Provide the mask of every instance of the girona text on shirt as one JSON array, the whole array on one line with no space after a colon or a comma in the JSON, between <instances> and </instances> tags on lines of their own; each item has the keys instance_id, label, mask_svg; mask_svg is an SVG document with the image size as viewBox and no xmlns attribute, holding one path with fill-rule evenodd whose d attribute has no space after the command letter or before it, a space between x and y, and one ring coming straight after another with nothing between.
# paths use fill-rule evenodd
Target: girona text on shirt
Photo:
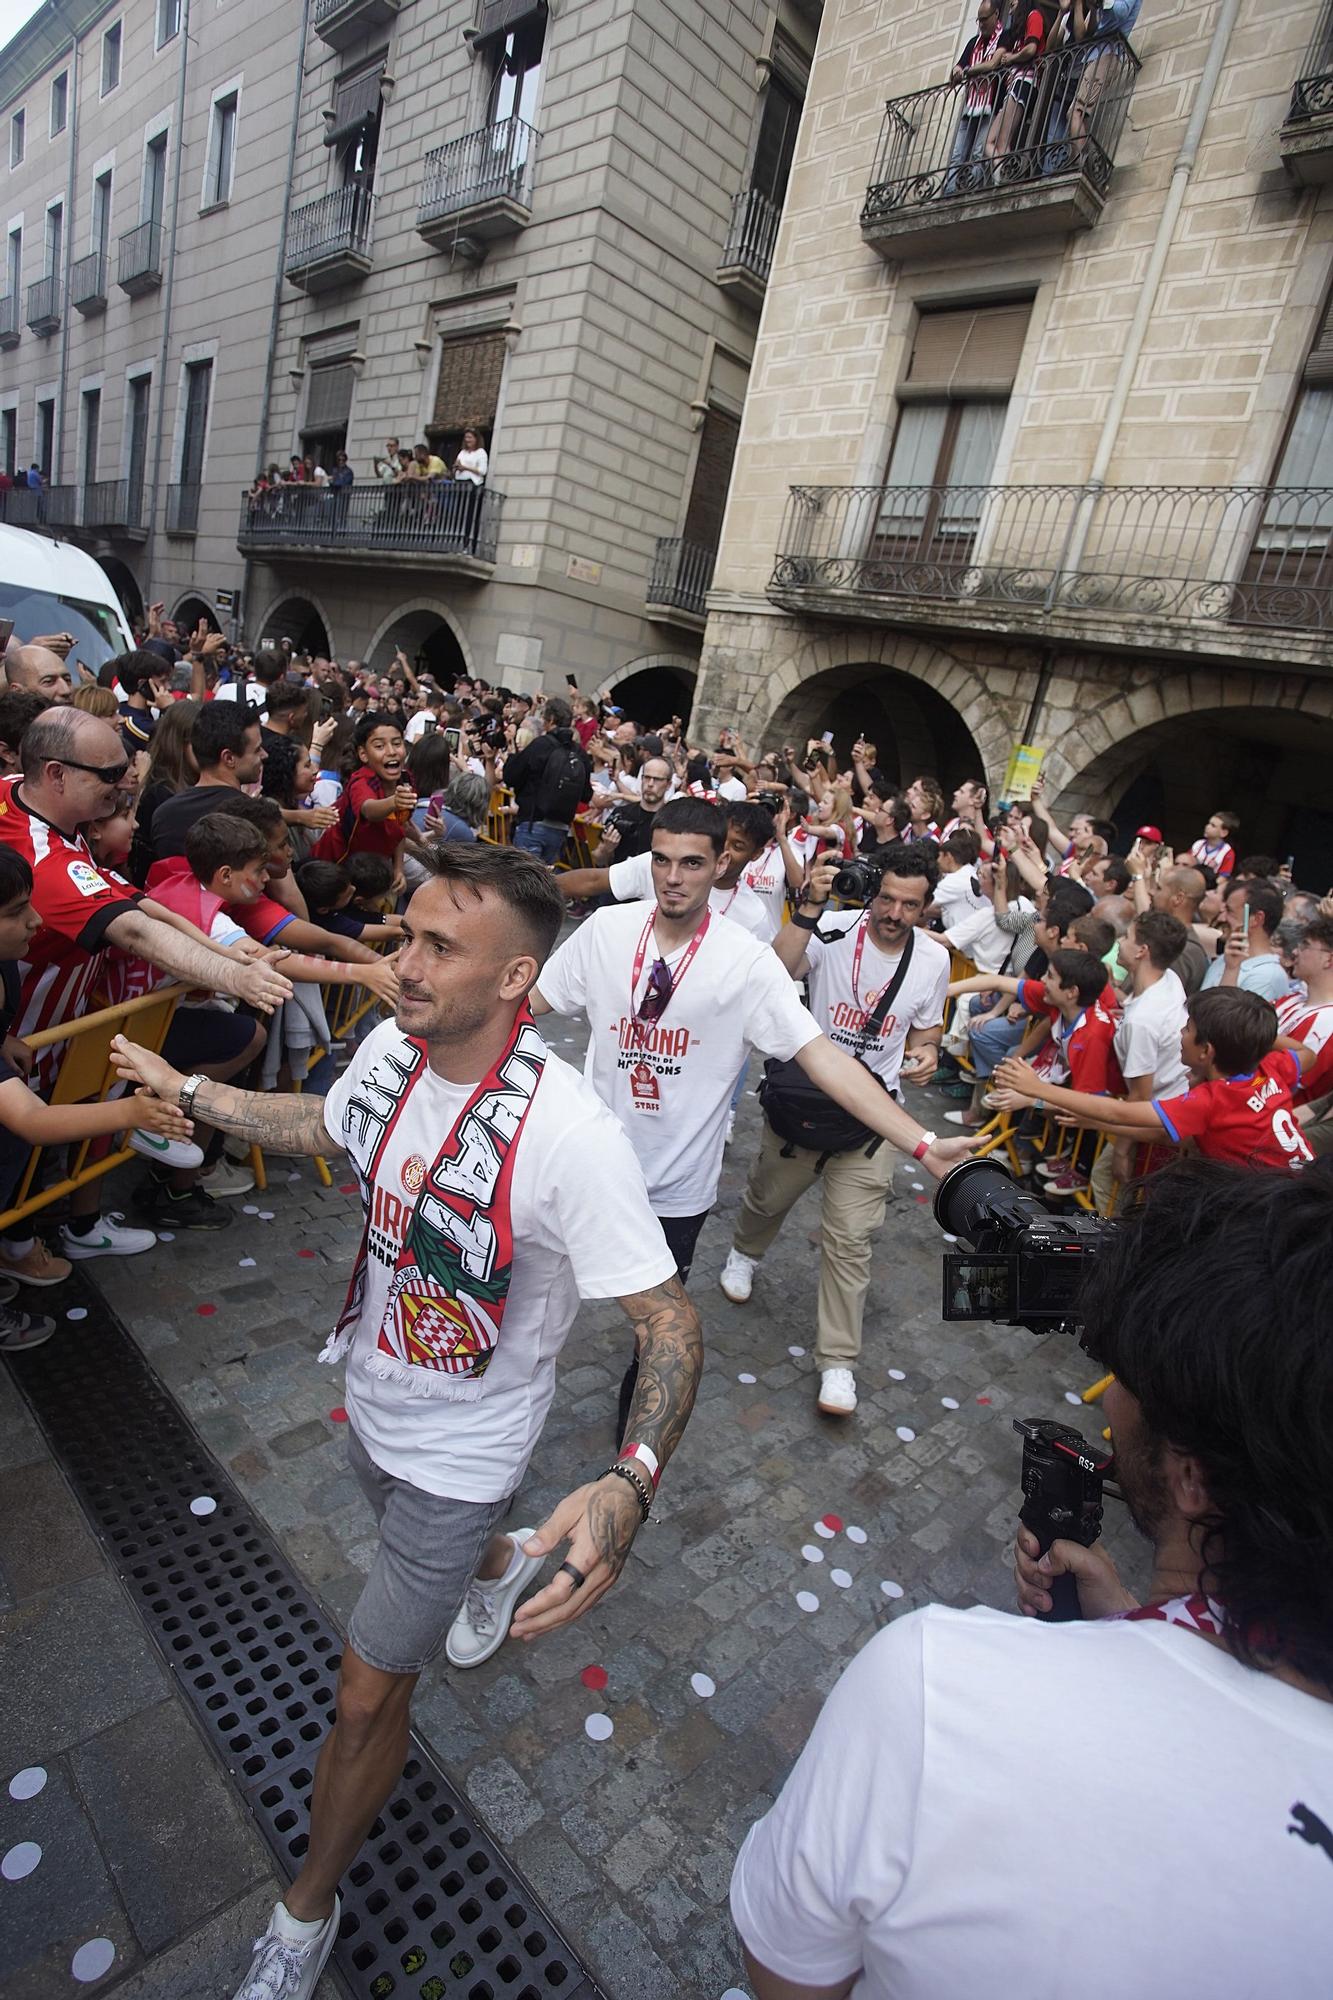
<instances>
[{"instance_id":1,"label":"girona text on shirt","mask_svg":"<svg viewBox=\"0 0 1333 2000\"><path fill-rule=\"evenodd\" d=\"M682 1059L688 1052L691 1038L689 1028L681 1026L673 1027L659 1023L643 1021L622 1013L618 1026L619 1045L623 1056L627 1053L637 1056L647 1053Z\"/></svg>"},{"instance_id":2,"label":"girona text on shirt","mask_svg":"<svg viewBox=\"0 0 1333 2000\"><path fill-rule=\"evenodd\" d=\"M840 1039L839 1031L847 1032L858 1037L865 1033L873 1012L873 1007L868 1010L840 1000L829 1009L829 1031L831 1039ZM896 1015L891 1011L886 1016L878 1032L878 1039L885 1040L892 1038L896 1025Z\"/></svg>"}]
</instances>

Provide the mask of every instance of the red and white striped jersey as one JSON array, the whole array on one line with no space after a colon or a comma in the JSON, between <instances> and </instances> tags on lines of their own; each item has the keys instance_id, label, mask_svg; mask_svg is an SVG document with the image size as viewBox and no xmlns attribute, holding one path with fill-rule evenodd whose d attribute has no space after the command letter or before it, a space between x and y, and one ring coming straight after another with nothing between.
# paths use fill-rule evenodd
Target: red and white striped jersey
<instances>
[{"instance_id":1,"label":"red and white striped jersey","mask_svg":"<svg viewBox=\"0 0 1333 2000\"><path fill-rule=\"evenodd\" d=\"M1298 994L1293 994L1277 1003L1279 1033L1310 1048L1317 1058L1313 1067L1307 1070L1292 1095L1294 1103L1301 1104L1320 1098L1333 1090L1333 1002L1315 1003Z\"/></svg>"}]
</instances>

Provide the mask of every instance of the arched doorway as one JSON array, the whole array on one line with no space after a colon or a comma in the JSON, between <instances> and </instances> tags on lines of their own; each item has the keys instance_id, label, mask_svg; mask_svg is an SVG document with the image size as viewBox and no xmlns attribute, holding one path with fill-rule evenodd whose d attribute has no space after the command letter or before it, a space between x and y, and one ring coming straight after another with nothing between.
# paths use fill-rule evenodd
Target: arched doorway
<instances>
[{"instance_id":1,"label":"arched doorway","mask_svg":"<svg viewBox=\"0 0 1333 2000\"><path fill-rule=\"evenodd\" d=\"M964 779L985 777L984 760L965 721L952 704L923 680L877 663L852 662L802 680L776 707L764 739L771 748L790 743L802 755L809 740L830 733L842 768L849 761L852 743L862 734L875 745L878 764L891 780L905 785L918 772L938 776L947 793Z\"/></svg>"},{"instance_id":2,"label":"arched doorway","mask_svg":"<svg viewBox=\"0 0 1333 2000\"><path fill-rule=\"evenodd\" d=\"M453 626L438 610L428 606L420 606L396 613L374 638L367 655L367 663L374 672L383 673L390 667L396 650L401 647L416 672L429 674L448 690L456 676L469 674L472 670Z\"/></svg>"},{"instance_id":3,"label":"arched doorway","mask_svg":"<svg viewBox=\"0 0 1333 2000\"><path fill-rule=\"evenodd\" d=\"M685 725L689 723L697 674L697 661L677 656L659 655L634 661L606 684L610 699L623 710L625 717L637 722L650 732L677 715Z\"/></svg>"},{"instance_id":4,"label":"arched doorway","mask_svg":"<svg viewBox=\"0 0 1333 2000\"><path fill-rule=\"evenodd\" d=\"M186 594L178 602L171 615L181 633L187 635L195 630L202 619L211 632L221 631L220 625L213 607L199 594Z\"/></svg>"},{"instance_id":5,"label":"arched doorway","mask_svg":"<svg viewBox=\"0 0 1333 2000\"><path fill-rule=\"evenodd\" d=\"M306 597L294 596L280 600L270 609L262 623L259 638L260 646L275 646L283 639L289 639L297 652L333 657L328 626L320 610Z\"/></svg>"},{"instance_id":6,"label":"arched doorway","mask_svg":"<svg viewBox=\"0 0 1333 2000\"><path fill-rule=\"evenodd\" d=\"M97 560L115 591L127 621L133 630L144 623L144 604L139 583L126 563L113 555L98 555Z\"/></svg>"}]
</instances>

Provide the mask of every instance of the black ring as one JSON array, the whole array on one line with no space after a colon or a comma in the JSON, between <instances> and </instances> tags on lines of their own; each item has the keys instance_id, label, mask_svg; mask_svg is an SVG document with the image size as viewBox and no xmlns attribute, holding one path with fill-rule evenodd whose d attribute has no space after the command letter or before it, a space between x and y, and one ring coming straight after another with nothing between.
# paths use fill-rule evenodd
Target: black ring
<instances>
[{"instance_id":1,"label":"black ring","mask_svg":"<svg viewBox=\"0 0 1333 2000\"><path fill-rule=\"evenodd\" d=\"M576 1589L583 1587L586 1582L586 1576L569 1561L564 1561L559 1567L557 1574L564 1572L570 1576Z\"/></svg>"}]
</instances>

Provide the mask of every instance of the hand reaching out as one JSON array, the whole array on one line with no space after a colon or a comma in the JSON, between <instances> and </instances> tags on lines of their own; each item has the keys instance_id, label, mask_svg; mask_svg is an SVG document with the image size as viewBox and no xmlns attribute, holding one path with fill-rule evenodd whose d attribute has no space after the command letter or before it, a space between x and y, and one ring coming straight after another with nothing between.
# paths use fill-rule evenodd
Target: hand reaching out
<instances>
[{"instance_id":1,"label":"hand reaching out","mask_svg":"<svg viewBox=\"0 0 1333 2000\"><path fill-rule=\"evenodd\" d=\"M642 1518L633 1488L622 1478L607 1475L578 1489L561 1502L523 1548L526 1555L545 1555L567 1542L569 1561L586 1579L579 1587L566 1572L560 1572L542 1590L519 1606L511 1628L512 1636L525 1641L582 1617L609 1590L621 1573Z\"/></svg>"}]
</instances>

